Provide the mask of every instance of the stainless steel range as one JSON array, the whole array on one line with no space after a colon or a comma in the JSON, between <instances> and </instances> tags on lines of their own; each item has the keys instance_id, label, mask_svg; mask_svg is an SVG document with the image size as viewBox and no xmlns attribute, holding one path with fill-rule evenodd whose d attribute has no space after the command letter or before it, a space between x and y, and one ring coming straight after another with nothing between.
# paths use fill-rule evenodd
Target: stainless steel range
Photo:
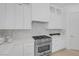
<instances>
[{"instance_id":1,"label":"stainless steel range","mask_svg":"<svg viewBox=\"0 0 79 59\"><path fill-rule=\"evenodd\" d=\"M34 55L37 56L44 56L49 55L50 52L51 54L52 50L52 41L51 37L45 35L41 35L39 36L33 36L34 40L35 38L34 45Z\"/></svg>"}]
</instances>

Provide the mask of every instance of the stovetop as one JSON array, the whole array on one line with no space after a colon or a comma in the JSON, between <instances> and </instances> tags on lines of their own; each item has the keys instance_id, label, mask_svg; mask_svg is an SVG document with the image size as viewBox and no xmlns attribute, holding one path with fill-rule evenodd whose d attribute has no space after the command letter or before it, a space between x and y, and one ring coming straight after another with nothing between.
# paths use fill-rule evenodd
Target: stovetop
<instances>
[{"instance_id":1,"label":"stovetop","mask_svg":"<svg viewBox=\"0 0 79 59\"><path fill-rule=\"evenodd\" d=\"M38 36L32 36L35 40L42 39L43 39L52 38L46 35L40 35Z\"/></svg>"}]
</instances>

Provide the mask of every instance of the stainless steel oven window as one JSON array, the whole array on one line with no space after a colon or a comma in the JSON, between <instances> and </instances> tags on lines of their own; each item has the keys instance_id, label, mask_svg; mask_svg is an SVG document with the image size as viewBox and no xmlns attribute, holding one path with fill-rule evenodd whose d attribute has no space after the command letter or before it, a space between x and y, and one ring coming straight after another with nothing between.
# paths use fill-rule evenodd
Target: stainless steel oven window
<instances>
[{"instance_id":1,"label":"stainless steel oven window","mask_svg":"<svg viewBox=\"0 0 79 59\"><path fill-rule=\"evenodd\" d=\"M50 45L46 45L44 46L38 47L38 53L39 53L50 50Z\"/></svg>"}]
</instances>

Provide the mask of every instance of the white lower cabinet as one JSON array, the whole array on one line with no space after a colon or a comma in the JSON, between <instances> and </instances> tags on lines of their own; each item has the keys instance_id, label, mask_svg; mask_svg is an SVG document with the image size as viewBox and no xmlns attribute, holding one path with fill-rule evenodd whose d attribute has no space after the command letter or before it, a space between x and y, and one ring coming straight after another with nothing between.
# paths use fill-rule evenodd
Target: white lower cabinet
<instances>
[{"instance_id":1,"label":"white lower cabinet","mask_svg":"<svg viewBox=\"0 0 79 59\"><path fill-rule=\"evenodd\" d=\"M34 43L29 42L31 43L27 44L29 43L13 43L2 45L0 47L0 56L34 56Z\"/></svg>"},{"instance_id":2,"label":"white lower cabinet","mask_svg":"<svg viewBox=\"0 0 79 59\"><path fill-rule=\"evenodd\" d=\"M63 37L62 39L63 35L60 36L53 36L52 39L52 52L55 52L65 48L64 42L65 44Z\"/></svg>"},{"instance_id":3,"label":"white lower cabinet","mask_svg":"<svg viewBox=\"0 0 79 59\"><path fill-rule=\"evenodd\" d=\"M28 44L27 46L27 42L25 45L24 43L24 56L34 56L34 44L30 44L32 45Z\"/></svg>"},{"instance_id":4,"label":"white lower cabinet","mask_svg":"<svg viewBox=\"0 0 79 59\"><path fill-rule=\"evenodd\" d=\"M0 56L6 56L11 48L12 48L12 46L6 45L1 45L0 48Z\"/></svg>"},{"instance_id":5,"label":"white lower cabinet","mask_svg":"<svg viewBox=\"0 0 79 59\"><path fill-rule=\"evenodd\" d=\"M15 44L9 49L11 50L9 50L7 55L10 56L23 56L23 44Z\"/></svg>"},{"instance_id":6,"label":"white lower cabinet","mask_svg":"<svg viewBox=\"0 0 79 59\"><path fill-rule=\"evenodd\" d=\"M8 44L0 46L0 56L23 56L23 45L21 44Z\"/></svg>"}]
</instances>

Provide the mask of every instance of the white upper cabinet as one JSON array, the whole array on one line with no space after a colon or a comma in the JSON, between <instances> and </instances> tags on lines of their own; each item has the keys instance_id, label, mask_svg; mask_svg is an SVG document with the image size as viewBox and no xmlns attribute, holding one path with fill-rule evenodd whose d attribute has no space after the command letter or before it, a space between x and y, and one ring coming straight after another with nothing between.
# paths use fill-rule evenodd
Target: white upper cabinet
<instances>
[{"instance_id":1,"label":"white upper cabinet","mask_svg":"<svg viewBox=\"0 0 79 59\"><path fill-rule=\"evenodd\" d=\"M32 21L39 21L48 22L50 14L49 3L32 3Z\"/></svg>"},{"instance_id":2,"label":"white upper cabinet","mask_svg":"<svg viewBox=\"0 0 79 59\"><path fill-rule=\"evenodd\" d=\"M5 55L10 56L23 56L24 51L23 50L23 44L19 44L15 43L16 44L11 45L11 47L7 47L8 49L7 50L7 54Z\"/></svg>"},{"instance_id":3,"label":"white upper cabinet","mask_svg":"<svg viewBox=\"0 0 79 59\"><path fill-rule=\"evenodd\" d=\"M16 7L16 28L19 29L31 29L31 5L29 4L17 4Z\"/></svg>"},{"instance_id":4,"label":"white upper cabinet","mask_svg":"<svg viewBox=\"0 0 79 59\"><path fill-rule=\"evenodd\" d=\"M32 27L32 5L28 3L26 4L24 4L24 26L28 28L26 29L31 29Z\"/></svg>"},{"instance_id":5,"label":"white upper cabinet","mask_svg":"<svg viewBox=\"0 0 79 59\"><path fill-rule=\"evenodd\" d=\"M31 4L19 4L13 3L9 3L7 4L0 4L0 8L1 6L0 11L0 15L1 15L0 17L1 21L0 19L1 24L0 25L0 29L31 29Z\"/></svg>"},{"instance_id":6,"label":"white upper cabinet","mask_svg":"<svg viewBox=\"0 0 79 59\"><path fill-rule=\"evenodd\" d=\"M16 21L16 4L6 4L6 14L5 25L5 29L13 29L17 27L15 27ZM3 22L3 24L4 24L4 23Z\"/></svg>"},{"instance_id":7,"label":"white upper cabinet","mask_svg":"<svg viewBox=\"0 0 79 59\"><path fill-rule=\"evenodd\" d=\"M0 5L0 29L1 29L5 28L5 24L6 14L6 5L2 3Z\"/></svg>"},{"instance_id":8,"label":"white upper cabinet","mask_svg":"<svg viewBox=\"0 0 79 59\"><path fill-rule=\"evenodd\" d=\"M23 9L24 11L23 7L24 9L23 4L16 4L16 26L17 30L19 27L19 29L24 28L23 23L24 25L24 18L23 17L25 16L23 15L24 13Z\"/></svg>"},{"instance_id":9,"label":"white upper cabinet","mask_svg":"<svg viewBox=\"0 0 79 59\"><path fill-rule=\"evenodd\" d=\"M61 8L54 6L50 6L50 19L48 25L48 29L63 29L63 8Z\"/></svg>"}]
</instances>

